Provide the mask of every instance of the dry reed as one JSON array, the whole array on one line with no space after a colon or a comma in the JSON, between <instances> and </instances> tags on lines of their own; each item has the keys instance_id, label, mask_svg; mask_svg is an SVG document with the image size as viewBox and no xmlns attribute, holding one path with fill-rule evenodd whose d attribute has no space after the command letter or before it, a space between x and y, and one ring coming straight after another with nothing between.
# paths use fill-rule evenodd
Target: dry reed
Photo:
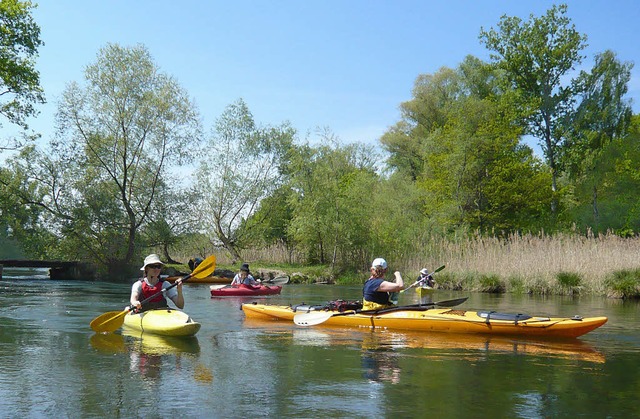
<instances>
[{"instance_id":1,"label":"dry reed","mask_svg":"<svg viewBox=\"0 0 640 419\"><path fill-rule=\"evenodd\" d=\"M548 289L558 289L558 275L562 273L576 274L580 279L580 286L588 293L604 293L604 279L616 271L639 269L640 238L622 238L613 234L580 236L576 234L559 234L549 235L542 233L537 235L514 235L504 238L477 236L461 238L432 238L416 245L415 252L390 261L394 270L399 269L407 279L412 280L422 268L434 269L441 265L446 265L446 270L439 274L460 279L477 276L494 277L506 284L509 292L509 282L516 279L526 291L541 287ZM286 250L283 246L274 245L268 247L243 250L245 262L284 265L289 264L305 265L304 253ZM218 265L230 265L232 262L227 252L222 249L211 249L217 255Z\"/></svg>"},{"instance_id":2,"label":"dry reed","mask_svg":"<svg viewBox=\"0 0 640 419\"><path fill-rule=\"evenodd\" d=\"M575 273L581 277L583 285L593 292L600 293L604 291L603 283L606 276L623 269L637 269L640 265L638 258L640 247L640 238L621 238L612 234L601 235L596 237L565 234L541 235L512 235L505 239L477 236L457 241L442 239L434 239L422 246L425 252L407 259L403 264L409 271L418 272L421 267L433 268L446 263L448 273L461 276L471 273L483 275L495 275L505 280L511 278L523 278L525 287L537 281L543 281L548 284L555 284L558 273L566 272Z\"/></svg>"}]
</instances>

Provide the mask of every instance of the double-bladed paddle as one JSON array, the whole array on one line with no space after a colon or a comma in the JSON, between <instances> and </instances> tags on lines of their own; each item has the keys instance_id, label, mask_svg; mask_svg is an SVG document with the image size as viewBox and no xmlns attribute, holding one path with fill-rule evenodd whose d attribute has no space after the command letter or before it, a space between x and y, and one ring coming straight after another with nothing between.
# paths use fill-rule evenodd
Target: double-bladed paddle
<instances>
[{"instance_id":1,"label":"double-bladed paddle","mask_svg":"<svg viewBox=\"0 0 640 419\"><path fill-rule=\"evenodd\" d=\"M419 280L415 282L408 287L400 291L400 293L402 293L412 288L417 285L420 281ZM428 275L431 275L440 271L444 269L445 267L445 265L443 265L439 267L431 273Z\"/></svg>"},{"instance_id":2,"label":"double-bladed paddle","mask_svg":"<svg viewBox=\"0 0 640 419\"><path fill-rule=\"evenodd\" d=\"M262 284L277 285L284 285L288 283L290 279L288 275L281 275L273 278L266 279L262 280Z\"/></svg>"},{"instance_id":3,"label":"double-bladed paddle","mask_svg":"<svg viewBox=\"0 0 640 419\"><path fill-rule=\"evenodd\" d=\"M467 297L424 304L417 304L391 307L374 310L358 310L342 312L320 311L311 311L309 312L296 314L293 319L295 324L301 326L311 326L320 324L333 317L340 316L345 316L358 314L375 316L376 315L397 311L410 310L427 310L436 306L445 307L451 307L459 305L466 301L468 297Z\"/></svg>"},{"instance_id":4,"label":"double-bladed paddle","mask_svg":"<svg viewBox=\"0 0 640 419\"><path fill-rule=\"evenodd\" d=\"M95 332L102 333L110 333L120 328L124 322L124 316L135 308L129 305L124 311L113 311L102 314L91 321L90 326ZM193 271L192 273L182 278L182 283L193 277L201 279L211 275L215 269L216 263L216 259L215 255L211 255L200 263ZM140 302L143 305L158 295L165 292L169 289L178 285L177 281L165 289L156 293Z\"/></svg>"}]
</instances>

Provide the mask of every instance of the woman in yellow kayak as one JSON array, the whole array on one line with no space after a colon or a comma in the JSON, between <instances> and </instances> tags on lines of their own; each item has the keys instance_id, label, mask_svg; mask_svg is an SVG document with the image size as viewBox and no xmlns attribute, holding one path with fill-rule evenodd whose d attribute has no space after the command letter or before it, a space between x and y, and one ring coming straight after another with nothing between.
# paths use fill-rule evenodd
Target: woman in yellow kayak
<instances>
[{"instance_id":1,"label":"woman in yellow kayak","mask_svg":"<svg viewBox=\"0 0 640 419\"><path fill-rule=\"evenodd\" d=\"M164 265L157 254L150 254L144 260L144 264L141 270L144 271L144 277L134 283L132 287L130 301L131 307L136 307L138 312L144 311L152 309L169 307L165 296L171 299L176 306L180 309L184 308L184 299L182 289L182 279L178 279L174 282L178 285L170 289L171 284L160 277L161 270ZM143 308L141 301L154 295L158 294L145 304ZM163 289L167 289L166 293L162 293Z\"/></svg>"},{"instance_id":2,"label":"woman in yellow kayak","mask_svg":"<svg viewBox=\"0 0 640 419\"><path fill-rule=\"evenodd\" d=\"M390 302L390 293L402 291L404 283L401 275L399 271L394 272L395 279L394 282L386 281L384 277L388 267L387 262L381 258L375 258L370 269L371 277L365 283L363 289L363 310L376 310L394 305Z\"/></svg>"}]
</instances>

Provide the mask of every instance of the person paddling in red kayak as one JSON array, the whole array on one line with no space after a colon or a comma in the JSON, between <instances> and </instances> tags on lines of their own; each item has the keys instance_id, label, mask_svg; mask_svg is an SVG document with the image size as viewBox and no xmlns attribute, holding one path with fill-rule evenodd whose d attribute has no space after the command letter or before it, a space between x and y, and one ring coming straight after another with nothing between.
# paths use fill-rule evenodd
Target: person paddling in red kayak
<instances>
[{"instance_id":1,"label":"person paddling in red kayak","mask_svg":"<svg viewBox=\"0 0 640 419\"><path fill-rule=\"evenodd\" d=\"M243 263L238 274L235 275L231 283L232 286L242 284L250 286L259 286L260 282L258 281L250 274L249 265L248 263Z\"/></svg>"},{"instance_id":2,"label":"person paddling in red kayak","mask_svg":"<svg viewBox=\"0 0 640 419\"><path fill-rule=\"evenodd\" d=\"M394 282L386 281L384 278L388 268L387 262L381 258L375 258L370 269L371 277L365 283L363 289L363 310L375 310L391 306L394 306L390 299L390 293L400 292L404 288L404 283L401 275L399 271L394 272L395 279Z\"/></svg>"},{"instance_id":3,"label":"person paddling in red kayak","mask_svg":"<svg viewBox=\"0 0 640 419\"><path fill-rule=\"evenodd\" d=\"M167 281L160 278L161 270L164 265L157 254L150 254L144 260L144 264L141 270L144 271L144 277L134 283L132 287L130 301L131 307L136 307L138 312L154 309L169 307L165 296L171 299L176 306L180 309L184 308L184 299L182 289L182 279L176 279L176 287L168 288L172 285ZM157 293L157 296L146 303L143 307L140 302L145 299ZM160 292L166 289L166 292Z\"/></svg>"}]
</instances>

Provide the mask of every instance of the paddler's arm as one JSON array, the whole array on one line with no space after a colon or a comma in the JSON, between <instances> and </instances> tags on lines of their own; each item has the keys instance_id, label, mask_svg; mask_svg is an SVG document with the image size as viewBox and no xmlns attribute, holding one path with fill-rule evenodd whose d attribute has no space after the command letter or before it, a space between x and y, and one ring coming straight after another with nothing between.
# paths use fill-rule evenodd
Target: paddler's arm
<instances>
[{"instance_id":1,"label":"paddler's arm","mask_svg":"<svg viewBox=\"0 0 640 419\"><path fill-rule=\"evenodd\" d=\"M139 299L140 295L140 291L139 282L137 282L133 284L130 298L130 307L140 309L141 307L141 303Z\"/></svg>"},{"instance_id":2,"label":"paddler's arm","mask_svg":"<svg viewBox=\"0 0 640 419\"><path fill-rule=\"evenodd\" d=\"M402 290L404 286L404 283L401 275L399 271L394 272L395 280L394 282L387 281L383 281L378 288L377 291L386 292L398 292Z\"/></svg>"},{"instance_id":3,"label":"paddler's arm","mask_svg":"<svg viewBox=\"0 0 640 419\"><path fill-rule=\"evenodd\" d=\"M172 300L176 306L180 309L183 309L185 304L184 299L182 287L183 287L182 280L183 279L178 279L177 281L176 279L176 284L177 296L175 296Z\"/></svg>"}]
</instances>

